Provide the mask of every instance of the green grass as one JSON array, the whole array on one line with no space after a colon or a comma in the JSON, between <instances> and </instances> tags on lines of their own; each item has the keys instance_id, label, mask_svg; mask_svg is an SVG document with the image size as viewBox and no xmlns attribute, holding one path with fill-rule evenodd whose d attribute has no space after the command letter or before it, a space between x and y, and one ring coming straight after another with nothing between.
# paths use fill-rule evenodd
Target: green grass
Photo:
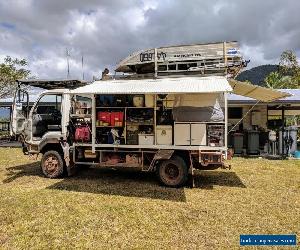
<instances>
[{"instance_id":1,"label":"green grass","mask_svg":"<svg viewBox=\"0 0 300 250\"><path fill-rule=\"evenodd\" d=\"M237 158L231 161L232 170L198 171L195 178L196 188L171 189L160 186L153 174L98 169L92 168L65 179L46 179L41 174L38 163L23 156L20 149L2 149L0 155L0 248L9 249L52 249L85 248L97 249L106 248L156 248L169 249L174 248L195 249L232 249L239 248L239 234L297 234L300 238L300 161L274 161L259 159L243 159Z\"/></svg>"}]
</instances>

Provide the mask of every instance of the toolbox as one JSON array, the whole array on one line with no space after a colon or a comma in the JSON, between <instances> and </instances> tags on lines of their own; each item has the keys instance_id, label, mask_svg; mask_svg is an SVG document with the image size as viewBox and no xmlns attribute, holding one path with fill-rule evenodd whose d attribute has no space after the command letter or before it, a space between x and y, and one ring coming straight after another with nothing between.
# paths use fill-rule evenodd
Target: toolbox
<instances>
[{"instance_id":1,"label":"toolbox","mask_svg":"<svg viewBox=\"0 0 300 250\"><path fill-rule=\"evenodd\" d=\"M111 113L109 112L105 112L101 111L97 113L97 120L98 120L103 123L104 121L104 123L108 123L108 126L111 122Z\"/></svg>"},{"instance_id":2,"label":"toolbox","mask_svg":"<svg viewBox=\"0 0 300 250\"><path fill-rule=\"evenodd\" d=\"M138 139L139 145L154 145L154 134L138 134Z\"/></svg>"},{"instance_id":3,"label":"toolbox","mask_svg":"<svg viewBox=\"0 0 300 250\"><path fill-rule=\"evenodd\" d=\"M160 145L172 145L172 134L173 134L172 130L172 126L170 125L158 125L156 128L156 136L157 144Z\"/></svg>"},{"instance_id":4,"label":"toolbox","mask_svg":"<svg viewBox=\"0 0 300 250\"><path fill-rule=\"evenodd\" d=\"M110 117L110 122L111 126L122 126L123 122L124 113L122 112L111 112Z\"/></svg>"}]
</instances>

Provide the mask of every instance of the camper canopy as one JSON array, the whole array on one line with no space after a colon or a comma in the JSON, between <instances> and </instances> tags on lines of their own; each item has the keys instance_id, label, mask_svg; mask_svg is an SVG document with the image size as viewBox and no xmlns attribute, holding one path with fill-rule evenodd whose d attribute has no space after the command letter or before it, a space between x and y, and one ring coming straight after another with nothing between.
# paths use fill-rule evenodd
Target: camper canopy
<instances>
[{"instance_id":1,"label":"camper canopy","mask_svg":"<svg viewBox=\"0 0 300 250\"><path fill-rule=\"evenodd\" d=\"M232 89L228 82L226 78L221 76L219 77L201 77L167 78L153 79L131 80L118 80L100 81L96 81L89 85L72 90L71 93L76 94L125 94L168 94L199 93L215 93L228 92L232 91Z\"/></svg>"},{"instance_id":2,"label":"camper canopy","mask_svg":"<svg viewBox=\"0 0 300 250\"><path fill-rule=\"evenodd\" d=\"M262 102L268 102L289 96L291 94L247 83L234 80L227 80L226 77L220 76L212 76L208 77L191 77L169 78L148 79L130 80L120 80L96 81L91 84L71 90L71 94L182 94L211 93L233 92L235 94L253 98Z\"/></svg>"}]
</instances>

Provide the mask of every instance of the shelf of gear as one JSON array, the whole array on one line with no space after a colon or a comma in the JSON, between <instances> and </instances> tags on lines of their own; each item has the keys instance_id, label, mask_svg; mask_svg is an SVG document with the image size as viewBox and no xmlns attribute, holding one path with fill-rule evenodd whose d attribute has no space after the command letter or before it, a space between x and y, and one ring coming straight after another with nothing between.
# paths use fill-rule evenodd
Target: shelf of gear
<instances>
[{"instance_id":1,"label":"shelf of gear","mask_svg":"<svg viewBox=\"0 0 300 250\"><path fill-rule=\"evenodd\" d=\"M155 95L154 102L154 106L152 107L144 107L146 106L140 107L119 107L113 106L115 107L107 106L96 106L95 109L95 116L99 110L104 111L113 111L120 110L124 111L124 117L123 126L110 126L96 125L95 127L96 129L107 128L124 128L124 137L120 136L120 138L124 138L125 142L125 145L127 145L127 126L154 126L153 130L155 138L156 138L156 125L155 127L156 121L156 108L157 110L156 103L156 97ZM153 122L149 123L150 122L135 122L127 121L127 111L131 109L135 109L139 110L144 109L152 109L153 111ZM97 99L97 96L93 97Z\"/></svg>"}]
</instances>

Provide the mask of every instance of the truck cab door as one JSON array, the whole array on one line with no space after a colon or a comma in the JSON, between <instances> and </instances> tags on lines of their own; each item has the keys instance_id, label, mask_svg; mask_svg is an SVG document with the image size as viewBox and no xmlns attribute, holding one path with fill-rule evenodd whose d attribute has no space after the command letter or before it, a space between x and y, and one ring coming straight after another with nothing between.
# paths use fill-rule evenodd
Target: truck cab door
<instances>
[{"instance_id":1,"label":"truck cab door","mask_svg":"<svg viewBox=\"0 0 300 250\"><path fill-rule=\"evenodd\" d=\"M32 139L36 141L40 140L46 133L51 132L60 132L61 134L62 128L62 106L61 108L62 100L62 94L52 93L43 94L35 104L31 112L30 116L32 123Z\"/></svg>"},{"instance_id":2,"label":"truck cab door","mask_svg":"<svg viewBox=\"0 0 300 250\"><path fill-rule=\"evenodd\" d=\"M11 118L11 122L10 133L12 137L14 135L17 136L21 134L25 132L25 126L28 118L29 110L29 97L28 92L19 88L18 88L15 93L14 99L12 107Z\"/></svg>"}]
</instances>

